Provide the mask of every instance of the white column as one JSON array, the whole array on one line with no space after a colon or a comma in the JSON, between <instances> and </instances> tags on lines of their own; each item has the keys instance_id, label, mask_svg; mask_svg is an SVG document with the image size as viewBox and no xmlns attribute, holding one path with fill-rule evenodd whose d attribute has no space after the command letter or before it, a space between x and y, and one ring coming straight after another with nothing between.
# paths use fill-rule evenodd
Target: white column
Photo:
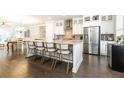
<instances>
[{"instance_id":1,"label":"white column","mask_svg":"<svg viewBox=\"0 0 124 93\"><path fill-rule=\"evenodd\" d=\"M52 42L54 38L54 34L55 26L55 22L53 21L47 21L46 24L46 41Z\"/></svg>"}]
</instances>

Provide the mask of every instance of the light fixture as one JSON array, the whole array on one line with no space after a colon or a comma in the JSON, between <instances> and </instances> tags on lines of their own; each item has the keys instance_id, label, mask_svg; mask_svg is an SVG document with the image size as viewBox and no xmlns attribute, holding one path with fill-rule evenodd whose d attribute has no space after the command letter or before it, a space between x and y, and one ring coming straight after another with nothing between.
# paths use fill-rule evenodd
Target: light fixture
<instances>
[{"instance_id":1,"label":"light fixture","mask_svg":"<svg viewBox=\"0 0 124 93\"><path fill-rule=\"evenodd\" d=\"M5 20L3 16L1 16L0 19L1 19L0 26L4 26L9 24L5 21Z\"/></svg>"}]
</instances>

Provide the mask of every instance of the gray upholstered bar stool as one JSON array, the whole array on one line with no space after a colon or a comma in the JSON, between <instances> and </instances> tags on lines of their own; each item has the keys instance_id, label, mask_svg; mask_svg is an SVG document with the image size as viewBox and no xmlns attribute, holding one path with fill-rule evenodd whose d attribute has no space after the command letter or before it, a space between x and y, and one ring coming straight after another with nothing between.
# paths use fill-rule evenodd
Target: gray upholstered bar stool
<instances>
[{"instance_id":1,"label":"gray upholstered bar stool","mask_svg":"<svg viewBox=\"0 0 124 93\"><path fill-rule=\"evenodd\" d=\"M40 55L41 57L41 62L44 56L44 51L45 49L43 43L44 42L38 41L36 43L35 41L36 51L36 55Z\"/></svg>"},{"instance_id":2,"label":"gray upholstered bar stool","mask_svg":"<svg viewBox=\"0 0 124 93\"><path fill-rule=\"evenodd\" d=\"M31 54L33 53L34 55L36 52L35 48L36 50L35 43L32 41L28 41L28 54L32 53Z\"/></svg>"},{"instance_id":3,"label":"gray upholstered bar stool","mask_svg":"<svg viewBox=\"0 0 124 93\"><path fill-rule=\"evenodd\" d=\"M71 49L70 50L70 45L68 44L56 44L57 52L57 57L58 57L60 61L66 61L67 63L67 67L66 71L67 75L70 69L70 63L74 62L73 61L73 53ZM55 62L54 67L55 68L57 62Z\"/></svg>"},{"instance_id":4,"label":"gray upholstered bar stool","mask_svg":"<svg viewBox=\"0 0 124 93\"><path fill-rule=\"evenodd\" d=\"M52 42L44 42L45 51L44 52L45 56L53 60L52 62L51 69L53 67L56 57L55 55L56 51L55 44Z\"/></svg>"}]
</instances>

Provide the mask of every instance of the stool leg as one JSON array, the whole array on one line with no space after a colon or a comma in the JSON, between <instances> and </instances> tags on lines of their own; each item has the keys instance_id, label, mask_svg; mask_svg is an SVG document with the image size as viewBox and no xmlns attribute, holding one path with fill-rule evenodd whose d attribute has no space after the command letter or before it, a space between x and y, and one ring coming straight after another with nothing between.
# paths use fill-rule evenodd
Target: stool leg
<instances>
[{"instance_id":1,"label":"stool leg","mask_svg":"<svg viewBox=\"0 0 124 93\"><path fill-rule=\"evenodd\" d=\"M54 58L51 66L51 69L53 69L55 63L55 59Z\"/></svg>"},{"instance_id":2,"label":"stool leg","mask_svg":"<svg viewBox=\"0 0 124 93\"><path fill-rule=\"evenodd\" d=\"M57 54L59 55L59 59L62 63L62 55L61 54Z\"/></svg>"},{"instance_id":3,"label":"stool leg","mask_svg":"<svg viewBox=\"0 0 124 93\"><path fill-rule=\"evenodd\" d=\"M28 50L28 55L30 52L30 47Z\"/></svg>"},{"instance_id":4,"label":"stool leg","mask_svg":"<svg viewBox=\"0 0 124 93\"><path fill-rule=\"evenodd\" d=\"M57 62L57 61L56 59L53 67L53 71L55 69Z\"/></svg>"},{"instance_id":5,"label":"stool leg","mask_svg":"<svg viewBox=\"0 0 124 93\"><path fill-rule=\"evenodd\" d=\"M55 69L57 63L57 59L56 59L54 63L53 70ZM57 53L57 57L59 57L59 61L60 59L60 55L61 54Z\"/></svg>"},{"instance_id":6,"label":"stool leg","mask_svg":"<svg viewBox=\"0 0 124 93\"><path fill-rule=\"evenodd\" d=\"M63 56L64 55L60 54L60 58L61 62L64 61L62 60Z\"/></svg>"},{"instance_id":7,"label":"stool leg","mask_svg":"<svg viewBox=\"0 0 124 93\"><path fill-rule=\"evenodd\" d=\"M53 61L51 66L51 70L52 69L55 63L55 53L54 51L54 56Z\"/></svg>"},{"instance_id":8,"label":"stool leg","mask_svg":"<svg viewBox=\"0 0 124 93\"><path fill-rule=\"evenodd\" d=\"M67 68L66 74L68 74L69 70L69 63L68 61Z\"/></svg>"},{"instance_id":9,"label":"stool leg","mask_svg":"<svg viewBox=\"0 0 124 93\"><path fill-rule=\"evenodd\" d=\"M43 49L41 56L42 54L41 61L42 65L44 62L44 56L45 52L44 54L45 51Z\"/></svg>"}]
</instances>

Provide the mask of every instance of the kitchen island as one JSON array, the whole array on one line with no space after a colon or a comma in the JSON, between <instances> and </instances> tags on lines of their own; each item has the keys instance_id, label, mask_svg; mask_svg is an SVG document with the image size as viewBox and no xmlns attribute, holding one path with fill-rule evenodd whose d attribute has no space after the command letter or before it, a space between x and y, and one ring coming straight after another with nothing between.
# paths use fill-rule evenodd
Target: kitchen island
<instances>
[{"instance_id":1,"label":"kitchen island","mask_svg":"<svg viewBox=\"0 0 124 93\"><path fill-rule=\"evenodd\" d=\"M72 72L75 73L77 72L83 60L83 42L80 40L58 40L54 41L49 41L55 44L68 44L72 46L73 58L72 56L73 63L72 61L73 67L72 68ZM42 40L44 41L38 40L39 41L33 40L33 42L50 42L48 41ZM28 57L34 55L34 54L27 54ZM28 50L28 46L27 49ZM28 51L26 52L28 53Z\"/></svg>"}]
</instances>

